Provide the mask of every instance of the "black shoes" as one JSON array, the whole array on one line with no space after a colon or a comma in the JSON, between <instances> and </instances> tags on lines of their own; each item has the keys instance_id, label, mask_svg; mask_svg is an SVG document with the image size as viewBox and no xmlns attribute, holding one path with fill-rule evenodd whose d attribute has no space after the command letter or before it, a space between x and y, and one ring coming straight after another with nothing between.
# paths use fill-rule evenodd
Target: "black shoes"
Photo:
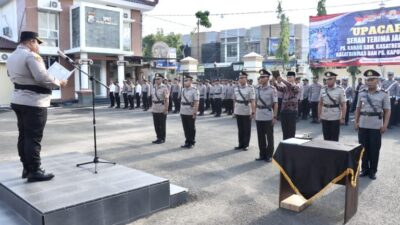
<instances>
[{"instance_id":1,"label":"black shoes","mask_svg":"<svg viewBox=\"0 0 400 225\"><path fill-rule=\"evenodd\" d=\"M236 147L234 147L234 150L241 150L243 148L240 146Z\"/></svg>"},{"instance_id":2,"label":"black shoes","mask_svg":"<svg viewBox=\"0 0 400 225\"><path fill-rule=\"evenodd\" d=\"M265 161L265 162L270 163L268 162L272 162L272 157L268 157L270 158L266 158Z\"/></svg>"},{"instance_id":3,"label":"black shoes","mask_svg":"<svg viewBox=\"0 0 400 225\"><path fill-rule=\"evenodd\" d=\"M237 146L239 147L235 147L234 150L239 150L248 151L249 147L248 146L246 147Z\"/></svg>"},{"instance_id":4,"label":"black shoes","mask_svg":"<svg viewBox=\"0 0 400 225\"><path fill-rule=\"evenodd\" d=\"M376 180L377 179L376 174L377 173L372 172L369 174L369 178L372 180Z\"/></svg>"},{"instance_id":5,"label":"black shoes","mask_svg":"<svg viewBox=\"0 0 400 225\"><path fill-rule=\"evenodd\" d=\"M152 142L154 144L160 144L165 143L165 140L158 139Z\"/></svg>"},{"instance_id":6,"label":"black shoes","mask_svg":"<svg viewBox=\"0 0 400 225\"><path fill-rule=\"evenodd\" d=\"M182 145L181 148L191 149L195 146L192 144L184 144L186 145Z\"/></svg>"},{"instance_id":7,"label":"black shoes","mask_svg":"<svg viewBox=\"0 0 400 225\"><path fill-rule=\"evenodd\" d=\"M360 172L360 177L365 177L369 175L368 171L363 170L363 171Z\"/></svg>"},{"instance_id":8,"label":"black shoes","mask_svg":"<svg viewBox=\"0 0 400 225\"><path fill-rule=\"evenodd\" d=\"M24 167L22 174L22 179L26 179L28 175L28 169L27 171Z\"/></svg>"},{"instance_id":9,"label":"black shoes","mask_svg":"<svg viewBox=\"0 0 400 225\"><path fill-rule=\"evenodd\" d=\"M54 175L51 173L45 173L45 171L44 170L40 168L33 172L29 172L27 175L27 182L37 182L48 181L54 178Z\"/></svg>"},{"instance_id":10,"label":"black shoes","mask_svg":"<svg viewBox=\"0 0 400 225\"><path fill-rule=\"evenodd\" d=\"M256 158L255 161L264 161L266 159L262 157L258 157L260 158Z\"/></svg>"}]
</instances>

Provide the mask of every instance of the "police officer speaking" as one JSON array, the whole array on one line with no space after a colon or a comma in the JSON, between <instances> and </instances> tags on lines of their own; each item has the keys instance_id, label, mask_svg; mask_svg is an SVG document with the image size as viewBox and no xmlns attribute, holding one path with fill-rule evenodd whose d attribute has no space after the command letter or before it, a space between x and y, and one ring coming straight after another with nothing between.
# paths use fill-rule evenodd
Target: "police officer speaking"
<instances>
[{"instance_id":1,"label":"police officer speaking","mask_svg":"<svg viewBox=\"0 0 400 225\"><path fill-rule=\"evenodd\" d=\"M157 139L151 143L157 144L161 144L165 142L166 134L166 120L168 112L169 100L169 91L167 86L161 83L163 78L164 80L164 76L156 72L155 77L155 85L152 91L152 103L153 101L152 107L153 119L155 130L157 137Z\"/></svg>"},{"instance_id":2,"label":"police officer speaking","mask_svg":"<svg viewBox=\"0 0 400 225\"><path fill-rule=\"evenodd\" d=\"M259 85L256 89L256 122L258 138L259 154L259 158L256 159L256 161L260 161L264 160L267 162L271 162L274 149L274 133L273 127L277 119L278 101L276 88L270 85L269 84L269 78L272 74L270 72L262 68L259 72L260 74Z\"/></svg>"},{"instance_id":3,"label":"police officer speaking","mask_svg":"<svg viewBox=\"0 0 400 225\"><path fill-rule=\"evenodd\" d=\"M10 79L15 85L15 89L12 95L11 102L11 107L15 112L17 117L19 134L18 141L18 150L21 161L23 165L23 169L22 178L27 178L29 182L44 181L51 180L55 175L48 173L41 169L41 159L40 155L41 149L41 141L43 136L43 132L47 119L47 109L50 105L51 95L51 89L59 86L65 87L68 81L60 81L56 79L48 74L42 57L38 54L39 50L39 46L42 42L38 37L38 33L27 31L22 31L20 37L20 41L18 47L10 56L7 62L7 68Z\"/></svg>"},{"instance_id":4,"label":"police officer speaking","mask_svg":"<svg viewBox=\"0 0 400 225\"><path fill-rule=\"evenodd\" d=\"M346 100L343 88L336 86L336 80L337 74L330 72L326 72L325 75L327 86L323 87L321 91L320 99L318 107L318 112L319 118L322 122L322 128L324 140L339 141L340 125L345 123L346 105Z\"/></svg>"},{"instance_id":5,"label":"police officer speaking","mask_svg":"<svg viewBox=\"0 0 400 225\"><path fill-rule=\"evenodd\" d=\"M358 130L358 135L359 143L363 145L365 151L362 160L362 170L360 174L361 177L368 176L375 181L378 164L382 135L387 129L389 122L391 111L389 96L385 91L378 89L378 79L381 75L379 73L373 70L367 70L364 74L367 79L367 83L368 89L360 92L355 113L355 129Z\"/></svg>"},{"instance_id":6,"label":"police officer speaking","mask_svg":"<svg viewBox=\"0 0 400 225\"><path fill-rule=\"evenodd\" d=\"M251 134L251 122L254 117L255 113L255 97L254 88L247 84L247 78L248 74L242 70L239 75L239 83L238 87L236 87L234 91L235 95L234 102L235 107L234 109L234 113L237 120L238 132L238 137L239 145L233 149L237 150L242 150L246 151L248 150Z\"/></svg>"},{"instance_id":7,"label":"police officer speaking","mask_svg":"<svg viewBox=\"0 0 400 225\"><path fill-rule=\"evenodd\" d=\"M190 149L194 147L195 143L195 137L196 131L195 124L196 116L198 111L199 103L199 93L198 89L192 86L192 81L193 77L189 75L184 75L184 87L181 94L181 109L180 111L182 123L186 140L185 139L185 144L180 147Z\"/></svg>"}]
</instances>

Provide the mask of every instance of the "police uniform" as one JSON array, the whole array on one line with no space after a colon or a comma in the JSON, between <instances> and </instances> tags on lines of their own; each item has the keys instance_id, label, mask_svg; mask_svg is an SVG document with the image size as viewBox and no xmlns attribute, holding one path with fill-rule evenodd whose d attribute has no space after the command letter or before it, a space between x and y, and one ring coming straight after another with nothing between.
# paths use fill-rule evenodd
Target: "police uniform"
<instances>
[{"instance_id":1,"label":"police uniform","mask_svg":"<svg viewBox=\"0 0 400 225\"><path fill-rule=\"evenodd\" d=\"M185 144L180 147L185 148L192 148L195 144L195 137L196 133L195 122L196 118L195 117L197 113L198 109L198 103L200 99L200 94L197 88L192 86L188 87L183 87L181 95L181 109L180 111L182 123L186 140L185 139ZM185 75L185 79L193 79L193 77L189 75Z\"/></svg>"},{"instance_id":2,"label":"police uniform","mask_svg":"<svg viewBox=\"0 0 400 225\"><path fill-rule=\"evenodd\" d=\"M214 99L215 84L215 80L210 87L210 95L209 93L210 97L211 113L209 114L215 114L216 110L216 107Z\"/></svg>"},{"instance_id":3,"label":"police uniform","mask_svg":"<svg viewBox=\"0 0 400 225\"><path fill-rule=\"evenodd\" d=\"M396 96L398 89L400 88L397 82L393 79L394 73L389 71L388 76L390 76L391 77L387 80L384 80L382 83L382 89L386 92L388 93L390 100L392 110L393 109L395 108ZM395 125L396 116L393 114L392 113L389 124L389 128L394 125Z\"/></svg>"},{"instance_id":4,"label":"police uniform","mask_svg":"<svg viewBox=\"0 0 400 225\"><path fill-rule=\"evenodd\" d=\"M127 81L127 92L129 105L129 109L132 110L134 107L133 92L134 88L131 81L129 81L131 80Z\"/></svg>"},{"instance_id":5,"label":"police uniform","mask_svg":"<svg viewBox=\"0 0 400 225\"><path fill-rule=\"evenodd\" d=\"M381 145L381 134L380 130L384 125L384 116L385 110L390 110L391 108L389 96L386 92L378 88L376 91L372 92L365 90L359 93L359 97L357 105L356 122L359 128L358 135L359 143L363 145L365 151L362 160L362 171L360 175L363 176L369 175L371 179L376 179L375 175L377 171L379 156ZM373 70L368 70L363 74L368 78L379 78L379 73Z\"/></svg>"},{"instance_id":6,"label":"police uniform","mask_svg":"<svg viewBox=\"0 0 400 225\"><path fill-rule=\"evenodd\" d=\"M273 154L274 148L273 120L276 116L274 110L275 106L278 101L276 88L268 84L264 85L259 85L256 89L256 115L255 119L256 121L258 141L259 151L259 158L255 160L264 160L270 162ZM267 76L269 77L271 75L269 71L263 69L259 71L260 77Z\"/></svg>"},{"instance_id":7,"label":"police uniform","mask_svg":"<svg viewBox=\"0 0 400 225\"><path fill-rule=\"evenodd\" d=\"M41 141L43 136L43 132L47 119L47 109L50 105L52 89L60 86L60 81L56 79L48 74L44 63L42 57L38 54L32 51L22 43L36 39L39 44L42 43L38 38L38 34L34 32L22 31L20 38L20 44L17 48L10 56L7 62L8 75L15 88L12 94L11 101L11 107L15 112L17 117L19 134L18 139L18 150L20 158L24 168L22 178L28 178L28 182L51 180L55 176L52 174L47 174L40 168L41 164L41 159L40 155L41 149Z\"/></svg>"},{"instance_id":8,"label":"police uniform","mask_svg":"<svg viewBox=\"0 0 400 225\"><path fill-rule=\"evenodd\" d=\"M346 115L342 115L341 108L345 105L346 101L343 88L336 85L336 84L331 88L326 86L321 89L320 102L321 111L319 117L322 123L322 128L324 139L325 140L335 141L339 141L340 125L340 120ZM330 78L337 77L337 74L330 72L326 72L325 75L326 78Z\"/></svg>"},{"instance_id":9,"label":"police uniform","mask_svg":"<svg viewBox=\"0 0 400 225\"><path fill-rule=\"evenodd\" d=\"M396 101L395 108L391 110L393 111L394 110L393 116L395 116L395 118L394 125L398 125L400 122L400 77L397 77L396 80L398 83L399 87L396 94Z\"/></svg>"},{"instance_id":10,"label":"police uniform","mask_svg":"<svg viewBox=\"0 0 400 225\"><path fill-rule=\"evenodd\" d=\"M210 88L212 87L209 82L209 80L204 81L206 82L205 84L206 90L205 105L206 103L205 108L205 110L208 110L209 109L211 105L210 100Z\"/></svg>"},{"instance_id":11,"label":"police uniform","mask_svg":"<svg viewBox=\"0 0 400 225\"><path fill-rule=\"evenodd\" d=\"M199 116L203 116L204 114L205 106L205 102L207 93L207 89L206 85L205 85L199 81L198 82L197 88L199 92Z\"/></svg>"},{"instance_id":12,"label":"police uniform","mask_svg":"<svg viewBox=\"0 0 400 225\"><path fill-rule=\"evenodd\" d=\"M311 89L309 84L303 84L303 98L301 102L301 104L302 114L301 112L302 118L303 120L307 120L309 115L310 110L310 106L309 99ZM308 79L306 78L302 80L308 82Z\"/></svg>"},{"instance_id":13,"label":"police uniform","mask_svg":"<svg viewBox=\"0 0 400 225\"><path fill-rule=\"evenodd\" d=\"M143 107L144 111L147 111L149 108L149 104L148 102L150 89L150 85L149 85L147 80L144 80L144 84L142 86L142 97Z\"/></svg>"},{"instance_id":14,"label":"police uniform","mask_svg":"<svg viewBox=\"0 0 400 225\"><path fill-rule=\"evenodd\" d=\"M120 100L120 96L121 88L117 80L114 84L115 84L115 87L114 94L117 106L114 108L120 108L121 101Z\"/></svg>"},{"instance_id":15,"label":"police uniform","mask_svg":"<svg viewBox=\"0 0 400 225\"><path fill-rule=\"evenodd\" d=\"M232 83L228 83L230 84L227 84L225 91L226 109L228 115L232 115L233 113L233 108L234 90L234 85L233 87Z\"/></svg>"},{"instance_id":16,"label":"police uniform","mask_svg":"<svg viewBox=\"0 0 400 225\"><path fill-rule=\"evenodd\" d=\"M345 85L343 85L343 81L348 81L348 78L342 78L342 87L344 90L345 95L346 99L346 108L345 121L345 125L348 125L349 121L349 116L351 108L352 103L354 100L354 90L350 85L349 87L348 83Z\"/></svg>"},{"instance_id":17,"label":"police uniform","mask_svg":"<svg viewBox=\"0 0 400 225\"><path fill-rule=\"evenodd\" d=\"M128 101L128 87L126 79L125 81L124 79L123 84L122 92L124 103L124 109L127 109L128 107L129 102Z\"/></svg>"},{"instance_id":18,"label":"police uniform","mask_svg":"<svg viewBox=\"0 0 400 225\"><path fill-rule=\"evenodd\" d=\"M237 121L238 133L238 137L239 145L234 149L239 150L248 150L251 134L251 115L256 113L252 111L251 106L255 99L255 93L254 88L247 84L243 86L239 84L234 90L235 98L234 100L235 104L234 113L236 117ZM240 76L249 76L244 72L240 72Z\"/></svg>"},{"instance_id":19,"label":"police uniform","mask_svg":"<svg viewBox=\"0 0 400 225\"><path fill-rule=\"evenodd\" d=\"M219 117L221 115L222 109L222 101L224 97L223 94L223 86L218 82L221 80L217 80L215 81L219 83L217 84L215 85L213 91L213 96L215 108L215 117Z\"/></svg>"},{"instance_id":20,"label":"police uniform","mask_svg":"<svg viewBox=\"0 0 400 225\"><path fill-rule=\"evenodd\" d=\"M108 108L113 108L115 105L115 95L114 97L115 86L113 82L114 81L112 81L109 86L109 93L110 103L110 107Z\"/></svg>"},{"instance_id":21,"label":"police uniform","mask_svg":"<svg viewBox=\"0 0 400 225\"><path fill-rule=\"evenodd\" d=\"M322 85L318 83L314 83L310 85L311 87L309 99L310 103L312 118L312 122L314 123L318 123L318 109L319 99L321 91Z\"/></svg>"},{"instance_id":22,"label":"police uniform","mask_svg":"<svg viewBox=\"0 0 400 225\"><path fill-rule=\"evenodd\" d=\"M175 79L176 83L172 85L171 89L174 106L174 110L173 113L178 113L180 111L180 107L181 89L182 89L179 83L179 79Z\"/></svg>"},{"instance_id":23,"label":"police uniform","mask_svg":"<svg viewBox=\"0 0 400 225\"><path fill-rule=\"evenodd\" d=\"M164 143L165 142L166 134L166 123L167 113L165 112L165 108L168 107L169 99L169 91L167 86L163 84L160 84L160 86L154 85L154 87L152 91L152 102L153 100L152 109L153 119L155 130L157 136L157 140L153 141L153 143L158 144ZM157 73L155 76L155 79L162 79L164 78L161 74Z\"/></svg>"}]
</instances>

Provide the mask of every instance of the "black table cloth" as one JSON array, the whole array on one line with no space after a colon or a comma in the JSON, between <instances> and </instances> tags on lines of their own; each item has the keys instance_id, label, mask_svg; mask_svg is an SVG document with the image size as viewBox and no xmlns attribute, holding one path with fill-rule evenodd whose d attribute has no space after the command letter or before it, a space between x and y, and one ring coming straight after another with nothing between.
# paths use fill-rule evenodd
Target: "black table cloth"
<instances>
[{"instance_id":1,"label":"black table cloth","mask_svg":"<svg viewBox=\"0 0 400 225\"><path fill-rule=\"evenodd\" d=\"M358 144L348 144L331 141L317 140L305 140L293 138L281 142L278 147L273 157L274 164L277 165L280 171L296 194L300 195L310 202L322 194L330 185L338 182L348 175L351 175L351 185L355 188L360 167L363 150L362 146Z\"/></svg>"}]
</instances>

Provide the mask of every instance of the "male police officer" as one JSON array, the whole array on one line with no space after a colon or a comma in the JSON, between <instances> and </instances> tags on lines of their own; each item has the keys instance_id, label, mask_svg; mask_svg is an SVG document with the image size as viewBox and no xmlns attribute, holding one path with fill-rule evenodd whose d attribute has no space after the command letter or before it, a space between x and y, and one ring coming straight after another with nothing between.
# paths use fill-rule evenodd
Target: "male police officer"
<instances>
[{"instance_id":1,"label":"male police officer","mask_svg":"<svg viewBox=\"0 0 400 225\"><path fill-rule=\"evenodd\" d=\"M310 106L309 99L311 89L309 83L308 85L309 80L306 78L304 78L303 81L303 98L301 102L301 104L302 114L301 112L302 118L303 120L307 120L309 115L310 110Z\"/></svg>"},{"instance_id":2,"label":"male police officer","mask_svg":"<svg viewBox=\"0 0 400 225\"><path fill-rule=\"evenodd\" d=\"M320 94L322 86L318 81L318 77L313 77L313 84L311 84L311 89L309 99L311 108L312 118L312 123L318 123L318 107Z\"/></svg>"},{"instance_id":3,"label":"male police officer","mask_svg":"<svg viewBox=\"0 0 400 225\"><path fill-rule=\"evenodd\" d=\"M255 115L255 95L254 88L247 84L247 80L248 74L242 70L239 75L239 85L234 90L235 95L234 104L235 106L234 113L237 120L238 132L238 137L239 145L234 150L242 150L246 151L248 150L251 134L251 122Z\"/></svg>"},{"instance_id":4,"label":"male police officer","mask_svg":"<svg viewBox=\"0 0 400 225\"><path fill-rule=\"evenodd\" d=\"M199 92L196 88L192 86L192 81L193 77L189 75L184 75L184 87L181 94L181 109L180 111L182 123L186 140L185 139L185 144L180 147L190 149L194 147L195 143L195 135L196 133L195 122L199 104Z\"/></svg>"},{"instance_id":5,"label":"male police officer","mask_svg":"<svg viewBox=\"0 0 400 225\"><path fill-rule=\"evenodd\" d=\"M394 74L393 72L389 72L388 75L388 79L383 81L382 84L382 89L386 92L388 93L390 100L391 105L391 109L394 109L395 107L396 98L397 90L400 88L397 82L397 81L394 80ZM396 117L392 115L391 119L390 119L388 128L390 129L395 123L395 121Z\"/></svg>"},{"instance_id":6,"label":"male police officer","mask_svg":"<svg viewBox=\"0 0 400 225\"><path fill-rule=\"evenodd\" d=\"M368 176L375 181L377 171L382 134L385 132L388 126L391 112L390 100L388 94L378 88L378 79L380 75L379 73L373 70L366 70L364 74L367 80L368 89L359 93L359 97L355 113L355 129L358 130L358 135L359 143L363 145L365 151L362 160L362 170L359 176Z\"/></svg>"},{"instance_id":7,"label":"male police officer","mask_svg":"<svg viewBox=\"0 0 400 225\"><path fill-rule=\"evenodd\" d=\"M161 83L163 78L164 80L164 76L159 73L155 73L155 85L152 91L152 100L153 102L152 107L153 119L155 130L157 137L157 139L151 143L157 144L161 144L165 142L166 134L166 120L168 112L169 100L169 90L167 86Z\"/></svg>"},{"instance_id":8,"label":"male police officer","mask_svg":"<svg viewBox=\"0 0 400 225\"><path fill-rule=\"evenodd\" d=\"M215 117L220 117L222 112L222 101L224 97L223 89L224 89L222 85L221 86L220 81L218 78L215 82L213 97L215 106Z\"/></svg>"},{"instance_id":9,"label":"male police officer","mask_svg":"<svg viewBox=\"0 0 400 225\"><path fill-rule=\"evenodd\" d=\"M180 97L181 91L181 85L179 79L175 78L174 81L174 83L171 88L172 96L174 105L174 109L173 113L179 113L180 109L180 101L181 95Z\"/></svg>"},{"instance_id":10,"label":"male police officer","mask_svg":"<svg viewBox=\"0 0 400 225\"><path fill-rule=\"evenodd\" d=\"M43 132L47 119L47 109L50 105L51 95L51 89L59 86L63 87L67 85L67 81L60 81L49 75L46 69L42 58L39 54L39 46L42 42L38 37L38 33L27 31L21 32L20 41L18 47L10 56L7 63L8 74L15 87L11 100L11 107L15 112L17 117L19 134L18 141L18 150L21 161L23 165L23 169L22 178L28 178L28 182L43 181L51 180L55 175L46 172L40 168L41 164L41 159L40 155L41 149L41 141L43 136Z\"/></svg>"},{"instance_id":11,"label":"male police officer","mask_svg":"<svg viewBox=\"0 0 400 225\"><path fill-rule=\"evenodd\" d=\"M337 74L330 72L326 72L325 75L327 85L321 89L320 101L318 107L318 112L319 118L322 122L322 128L324 140L339 141L340 125L344 124L345 120L346 106L346 99L344 95L344 89L336 85L336 80Z\"/></svg>"},{"instance_id":12,"label":"male police officer","mask_svg":"<svg viewBox=\"0 0 400 225\"><path fill-rule=\"evenodd\" d=\"M346 77L344 78L342 78L342 84L341 86L344 90L345 96L347 101L346 102L346 108L345 121L345 125L347 126L349 122L349 120L350 108L351 108L355 93L353 88L352 87L348 85L348 78Z\"/></svg>"},{"instance_id":13,"label":"male police officer","mask_svg":"<svg viewBox=\"0 0 400 225\"><path fill-rule=\"evenodd\" d=\"M200 96L199 105L199 109L198 107L199 112L198 116L203 116L204 114L205 106L205 102L207 94L207 88L205 84L202 81L198 80L197 88L199 91Z\"/></svg>"},{"instance_id":14,"label":"male police officer","mask_svg":"<svg viewBox=\"0 0 400 225\"><path fill-rule=\"evenodd\" d=\"M272 74L270 72L262 68L259 72L260 74L259 85L256 89L256 117L255 117L257 128L258 140L259 152L260 150L259 157L255 160L258 161L264 160L267 162L271 162L274 149L274 140L273 127L276 121L277 115L278 105L277 92L275 87L269 85L269 78Z\"/></svg>"}]
</instances>

